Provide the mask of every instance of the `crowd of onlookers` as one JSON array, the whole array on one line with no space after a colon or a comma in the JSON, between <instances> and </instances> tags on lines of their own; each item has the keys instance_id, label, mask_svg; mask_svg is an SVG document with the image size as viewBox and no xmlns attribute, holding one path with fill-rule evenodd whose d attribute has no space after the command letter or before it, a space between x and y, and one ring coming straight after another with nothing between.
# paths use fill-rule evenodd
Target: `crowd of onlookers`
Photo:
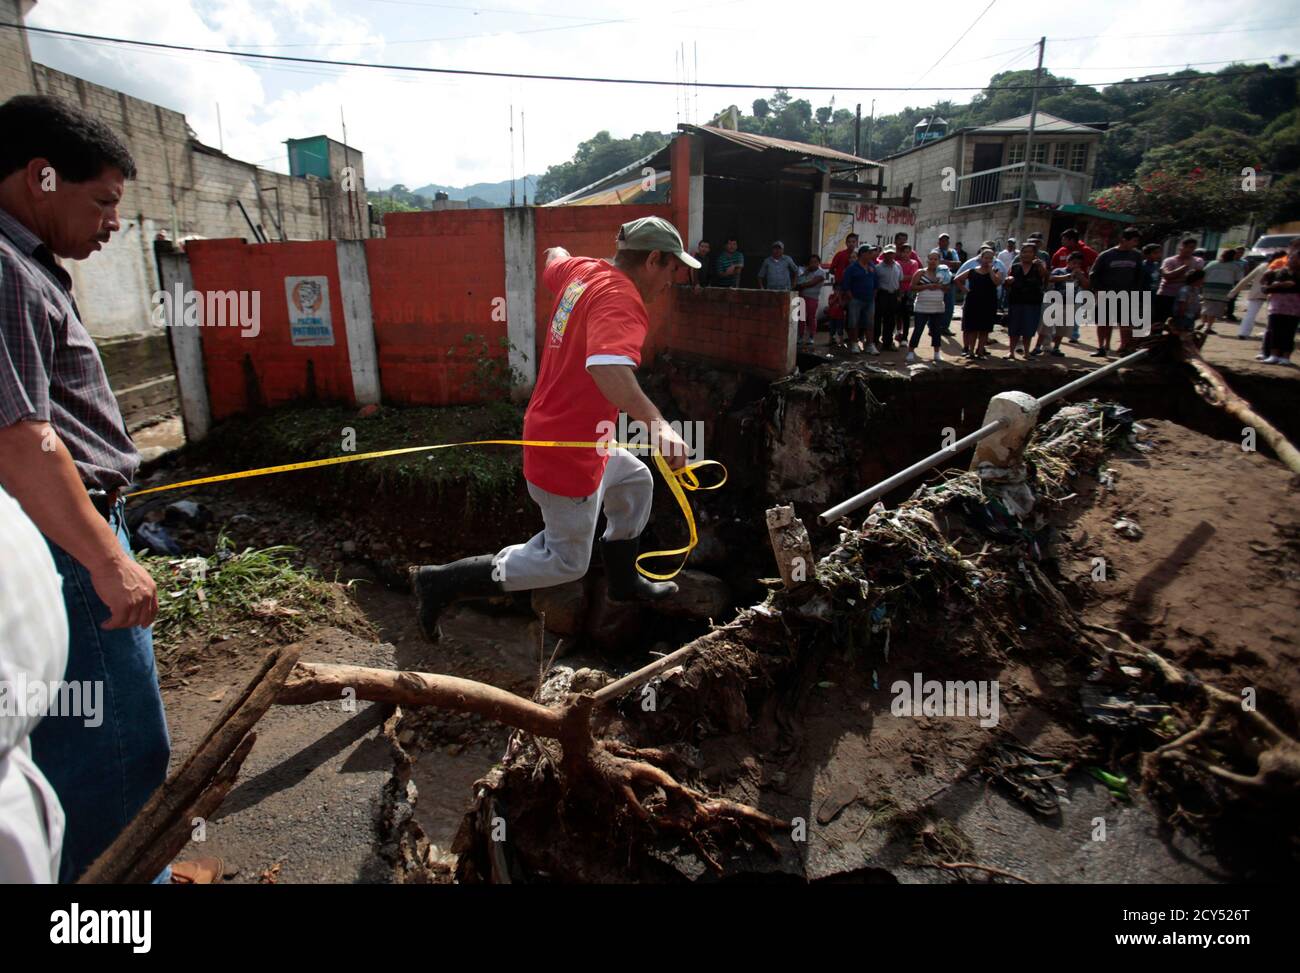
<instances>
[{"instance_id":1,"label":"crowd of onlookers","mask_svg":"<svg viewBox=\"0 0 1300 973\"><path fill-rule=\"evenodd\" d=\"M1062 342L1081 343L1081 327L1095 327L1097 346L1091 357L1110 358L1116 331L1119 355L1126 354L1146 323L1154 329L1214 331L1216 322L1238 322L1237 339L1249 340L1260 312L1267 306L1266 326L1258 361L1290 366L1300 314L1300 239L1251 268L1242 247L1207 253L1192 236L1182 240L1168 257L1159 243L1142 244L1142 232L1131 226L1121 231L1116 244L1098 253L1073 229L1065 229L1054 251L1037 232L1021 243L985 241L971 257L944 232L932 248L919 255L900 232L889 245L862 244L853 232L827 266L813 253L801 265L786 253L782 241L775 241L756 273L759 288L797 292L798 344L811 349L819 328L827 330L832 351L878 355L898 348L914 363L922 338L928 334L934 362L943 362L942 338L955 338L951 327L959 304L963 360L990 358L996 325L1006 328L1009 360L1064 356ZM739 287L745 259L734 236L716 255L703 240L694 253L702 265L690 282L698 287ZM1247 309L1239 322L1232 311L1236 300L1244 292ZM1066 313L1044 313L1053 303Z\"/></svg>"}]
</instances>

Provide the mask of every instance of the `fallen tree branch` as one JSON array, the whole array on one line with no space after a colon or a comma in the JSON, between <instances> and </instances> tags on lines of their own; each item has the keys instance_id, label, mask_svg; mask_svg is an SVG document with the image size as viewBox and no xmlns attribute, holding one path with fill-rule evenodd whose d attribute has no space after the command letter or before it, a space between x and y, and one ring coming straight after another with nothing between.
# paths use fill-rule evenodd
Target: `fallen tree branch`
<instances>
[{"instance_id":1,"label":"fallen tree branch","mask_svg":"<svg viewBox=\"0 0 1300 973\"><path fill-rule=\"evenodd\" d=\"M350 689L353 699L392 703L407 707L427 705L458 712L474 713L537 736L556 739L561 746L560 776L565 780L566 797L587 805L612 798L625 806L636 818L658 830L682 833L698 843L698 833L746 825L771 847L765 831L788 828L788 823L743 804L707 795L678 781L655 763L664 755L654 748L639 750L617 741L596 739L590 725L595 709L722 638L726 625L602 689L599 693L570 695L562 706L548 707L484 683L444 675L312 662L298 663L279 690L275 701L282 704L304 704L344 698ZM715 858L703 853L712 868L721 869Z\"/></svg>"},{"instance_id":2,"label":"fallen tree branch","mask_svg":"<svg viewBox=\"0 0 1300 973\"><path fill-rule=\"evenodd\" d=\"M1300 473L1300 452L1277 428L1256 412L1251 404L1232 390L1220 373L1202 358L1193 335L1188 333L1179 336L1176 357L1193 369L1195 376L1194 386L1197 392L1206 402L1226 412L1245 426L1253 427L1282 463L1294 472Z\"/></svg>"},{"instance_id":3,"label":"fallen tree branch","mask_svg":"<svg viewBox=\"0 0 1300 973\"><path fill-rule=\"evenodd\" d=\"M557 737L562 735L563 711L550 708L488 684L446 675L314 662L303 662L296 665L277 695L278 704L306 704L328 700L335 701L344 699L350 689L355 695L351 698L409 706L431 706L484 716L497 722L542 736Z\"/></svg>"}]
</instances>

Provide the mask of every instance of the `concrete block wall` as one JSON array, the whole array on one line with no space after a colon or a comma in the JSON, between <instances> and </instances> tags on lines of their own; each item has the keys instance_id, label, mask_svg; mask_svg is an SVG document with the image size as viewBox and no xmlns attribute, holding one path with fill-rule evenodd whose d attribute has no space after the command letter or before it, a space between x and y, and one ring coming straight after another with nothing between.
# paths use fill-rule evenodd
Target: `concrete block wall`
<instances>
[{"instance_id":1,"label":"concrete block wall","mask_svg":"<svg viewBox=\"0 0 1300 973\"><path fill-rule=\"evenodd\" d=\"M471 210L391 214L386 222L387 238L365 241L382 395L385 401L406 404L447 404L479 401L491 396L490 383L476 374L485 342L489 359L503 366L509 357L501 342L507 337L507 318L503 209Z\"/></svg>"},{"instance_id":2,"label":"concrete block wall","mask_svg":"<svg viewBox=\"0 0 1300 973\"><path fill-rule=\"evenodd\" d=\"M671 328L667 350L726 368L734 368L771 379L778 379L793 372L795 364L797 325L791 318L791 294L787 292L722 288L705 288L698 292L685 286L673 290Z\"/></svg>"},{"instance_id":3,"label":"concrete block wall","mask_svg":"<svg viewBox=\"0 0 1300 973\"><path fill-rule=\"evenodd\" d=\"M0 103L16 95L32 93L33 88L32 67L27 36L24 32L4 28L0 33ZM9 23L20 23L31 4L30 0L0 0L0 20Z\"/></svg>"}]
</instances>

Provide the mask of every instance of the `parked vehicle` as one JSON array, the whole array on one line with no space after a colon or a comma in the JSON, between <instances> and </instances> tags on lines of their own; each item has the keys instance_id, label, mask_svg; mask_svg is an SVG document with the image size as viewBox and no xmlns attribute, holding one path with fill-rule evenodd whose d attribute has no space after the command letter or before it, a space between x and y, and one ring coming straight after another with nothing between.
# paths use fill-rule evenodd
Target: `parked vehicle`
<instances>
[{"instance_id":1,"label":"parked vehicle","mask_svg":"<svg viewBox=\"0 0 1300 973\"><path fill-rule=\"evenodd\" d=\"M1300 234L1292 233L1285 234L1268 234L1261 236L1247 252L1245 258L1249 265L1253 266L1278 250L1286 250L1289 246Z\"/></svg>"}]
</instances>

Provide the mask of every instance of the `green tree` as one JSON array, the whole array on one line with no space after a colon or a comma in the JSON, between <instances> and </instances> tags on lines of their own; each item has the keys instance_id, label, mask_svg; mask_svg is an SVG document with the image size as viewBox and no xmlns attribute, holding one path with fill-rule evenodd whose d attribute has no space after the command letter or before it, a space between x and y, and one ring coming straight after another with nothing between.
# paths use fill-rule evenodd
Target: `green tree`
<instances>
[{"instance_id":1,"label":"green tree","mask_svg":"<svg viewBox=\"0 0 1300 973\"><path fill-rule=\"evenodd\" d=\"M647 132L634 135L626 139L614 139L608 131L600 131L592 139L581 142L571 161L552 166L537 180L536 203L547 203L592 183L664 147L670 141L667 135L657 132Z\"/></svg>"}]
</instances>

